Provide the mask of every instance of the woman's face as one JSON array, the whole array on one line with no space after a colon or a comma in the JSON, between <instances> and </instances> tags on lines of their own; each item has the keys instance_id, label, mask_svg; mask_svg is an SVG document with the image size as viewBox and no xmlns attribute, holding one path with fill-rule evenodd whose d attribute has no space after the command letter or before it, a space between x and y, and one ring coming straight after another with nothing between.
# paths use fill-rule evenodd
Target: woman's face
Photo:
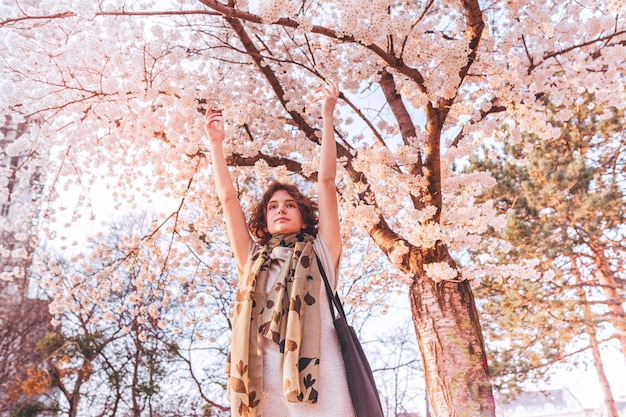
<instances>
[{"instance_id":1,"label":"woman's face","mask_svg":"<svg viewBox=\"0 0 626 417\"><path fill-rule=\"evenodd\" d=\"M266 231L272 235L279 234L299 233L303 229L307 227L303 222L303 218L298 205L294 198L285 190L278 190L271 197L266 207Z\"/></svg>"}]
</instances>

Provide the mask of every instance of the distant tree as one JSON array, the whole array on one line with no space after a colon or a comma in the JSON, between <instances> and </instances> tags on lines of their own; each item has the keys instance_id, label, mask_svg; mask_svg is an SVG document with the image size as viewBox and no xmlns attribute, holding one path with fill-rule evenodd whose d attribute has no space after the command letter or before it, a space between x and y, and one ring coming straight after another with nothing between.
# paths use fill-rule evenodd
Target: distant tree
<instances>
[{"instance_id":1,"label":"distant tree","mask_svg":"<svg viewBox=\"0 0 626 417\"><path fill-rule=\"evenodd\" d=\"M39 372L44 359L36 347L39 340L48 331L52 330L50 323L52 318L48 311L48 305L46 301L24 297L19 304L3 298L3 307L10 307L3 315L0 325L0 416L17 414L19 410L36 409L42 412L46 410L55 411L55 402L46 398L50 387Z\"/></svg>"},{"instance_id":2,"label":"distant tree","mask_svg":"<svg viewBox=\"0 0 626 417\"><path fill-rule=\"evenodd\" d=\"M550 124L561 133L552 139L517 131L510 126L504 125L499 133L507 138L505 147L487 149L484 157L472 159L472 171L488 170L498 181L498 185L484 192L483 199L495 199L498 208L507 215L507 225L500 236L510 243L504 247L485 242L492 256L485 256L481 250L473 250L473 256L478 261L508 264L518 259L533 259L544 274L532 280L511 275L508 279L486 277L476 289L489 341L492 372L502 386L514 392L526 378L546 379L551 365L574 357L579 351L592 349L595 364L604 389L608 409L616 412L599 353L600 342L616 339L626 361L626 323L623 303L626 253L624 224L626 217L626 138L623 125L624 109L604 106L596 102L594 94L584 94L572 105L556 104L551 96L545 98ZM517 163L510 158L518 158L523 163Z\"/></svg>"},{"instance_id":3,"label":"distant tree","mask_svg":"<svg viewBox=\"0 0 626 417\"><path fill-rule=\"evenodd\" d=\"M372 340L365 336L364 340L368 341L367 346L368 352L372 352L370 358L378 384L379 392L384 401L386 416L393 417L406 413L415 412L426 402L426 393L425 386L417 382L423 380L423 367L419 359L418 347L411 331L411 323L408 314L404 320L394 320L394 323L374 333L365 319L363 327L365 335L378 335Z\"/></svg>"}]
</instances>

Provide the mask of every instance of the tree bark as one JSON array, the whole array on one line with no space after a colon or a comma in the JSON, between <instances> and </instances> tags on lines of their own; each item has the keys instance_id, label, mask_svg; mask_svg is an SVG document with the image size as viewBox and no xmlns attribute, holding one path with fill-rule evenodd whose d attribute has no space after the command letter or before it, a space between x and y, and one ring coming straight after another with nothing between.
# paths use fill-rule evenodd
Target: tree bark
<instances>
[{"instance_id":1,"label":"tree bark","mask_svg":"<svg viewBox=\"0 0 626 417\"><path fill-rule=\"evenodd\" d=\"M411 248L405 256L400 267L405 273L410 273L415 277L409 291L412 315L421 356L425 371L426 389L429 402L429 409L433 417L495 417L495 403L488 369L486 352L477 310L469 281L452 282L448 281L437 283L425 274L423 265L434 262L446 262L453 267L457 268L444 244L438 244L434 249L426 250L412 246L391 230L381 217L379 224L369 230L370 236L387 255L401 243Z\"/></svg>"},{"instance_id":2,"label":"tree bark","mask_svg":"<svg viewBox=\"0 0 626 417\"><path fill-rule=\"evenodd\" d=\"M626 313L622 305L622 299L618 292L618 286L615 280L614 275L605 256L603 248L598 245L588 244L593 253L593 257L598 273L598 281L606 299L607 307L609 311L608 320L616 330L616 336L619 341L621 352L626 361Z\"/></svg>"},{"instance_id":3,"label":"tree bark","mask_svg":"<svg viewBox=\"0 0 626 417\"><path fill-rule=\"evenodd\" d=\"M479 320L470 284L466 281L456 282L445 281L437 283L422 273L416 273L414 282L411 286L409 294L415 329L424 367L429 402L433 415L439 417L472 417L495 416L495 404L488 372L487 359Z\"/></svg>"},{"instance_id":4,"label":"tree bark","mask_svg":"<svg viewBox=\"0 0 626 417\"><path fill-rule=\"evenodd\" d=\"M598 377L604 396L604 401L608 415L608 417L619 417L616 405L608 379L604 370L604 366L599 347L599 344L594 329L590 327L588 332L589 334L593 358L594 363Z\"/></svg>"},{"instance_id":5,"label":"tree bark","mask_svg":"<svg viewBox=\"0 0 626 417\"><path fill-rule=\"evenodd\" d=\"M604 396L604 401L608 415L608 417L619 417L616 405L608 379L604 370L604 364L602 359L596 332L593 322L593 316L583 285L578 285L578 291L583 311L587 333L589 337L594 364ZM576 284L584 284L575 259L571 259L573 267L575 268Z\"/></svg>"}]
</instances>

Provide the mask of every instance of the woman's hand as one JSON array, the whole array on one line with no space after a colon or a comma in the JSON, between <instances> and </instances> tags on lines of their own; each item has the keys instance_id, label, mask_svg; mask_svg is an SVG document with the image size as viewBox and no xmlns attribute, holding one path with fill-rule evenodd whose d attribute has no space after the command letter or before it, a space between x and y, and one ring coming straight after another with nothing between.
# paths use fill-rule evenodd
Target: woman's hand
<instances>
[{"instance_id":1,"label":"woman's hand","mask_svg":"<svg viewBox=\"0 0 626 417\"><path fill-rule=\"evenodd\" d=\"M316 93L322 93L321 96L316 98L315 101L324 100L322 111L322 117L332 117L334 110L336 104L339 96L339 89L337 84L331 81L327 81L325 87L320 88L316 90Z\"/></svg>"},{"instance_id":2,"label":"woman's hand","mask_svg":"<svg viewBox=\"0 0 626 417\"><path fill-rule=\"evenodd\" d=\"M224 125L222 121L222 114L217 112L213 112L212 107L210 107L207 111L205 115L205 124L204 126L205 132L211 142L223 142L225 136L224 129Z\"/></svg>"}]
</instances>

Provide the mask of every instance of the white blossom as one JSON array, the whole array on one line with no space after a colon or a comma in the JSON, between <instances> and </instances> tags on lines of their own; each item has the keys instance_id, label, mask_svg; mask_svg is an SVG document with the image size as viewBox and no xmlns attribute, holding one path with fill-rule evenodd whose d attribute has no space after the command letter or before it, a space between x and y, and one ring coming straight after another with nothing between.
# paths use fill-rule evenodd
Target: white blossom
<instances>
[{"instance_id":1,"label":"white blossom","mask_svg":"<svg viewBox=\"0 0 626 417\"><path fill-rule=\"evenodd\" d=\"M424 270L429 278L436 282L447 281L454 281L458 280L458 271L453 268L446 262L436 262L424 265Z\"/></svg>"}]
</instances>

